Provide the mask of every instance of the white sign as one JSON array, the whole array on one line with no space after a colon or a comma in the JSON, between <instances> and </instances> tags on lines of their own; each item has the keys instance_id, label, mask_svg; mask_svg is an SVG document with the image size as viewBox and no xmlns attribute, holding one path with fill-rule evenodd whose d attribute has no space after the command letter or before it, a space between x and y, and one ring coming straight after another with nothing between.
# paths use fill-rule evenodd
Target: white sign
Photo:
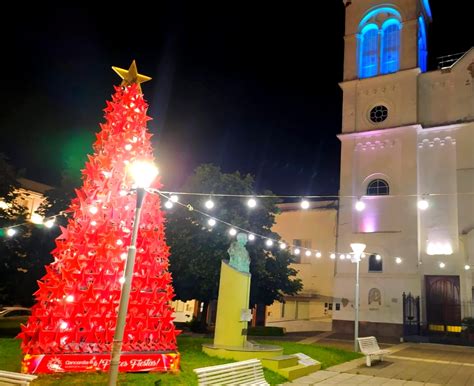
<instances>
[{"instance_id":1,"label":"white sign","mask_svg":"<svg viewBox=\"0 0 474 386\"><path fill-rule=\"evenodd\" d=\"M241 310L241 314L240 321L243 322L248 322L252 320L252 314L251 309L243 309Z\"/></svg>"}]
</instances>

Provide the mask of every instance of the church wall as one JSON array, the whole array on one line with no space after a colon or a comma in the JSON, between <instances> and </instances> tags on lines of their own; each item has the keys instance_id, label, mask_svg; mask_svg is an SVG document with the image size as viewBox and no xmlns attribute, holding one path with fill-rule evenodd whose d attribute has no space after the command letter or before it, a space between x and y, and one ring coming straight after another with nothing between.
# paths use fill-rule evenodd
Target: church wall
<instances>
[{"instance_id":1,"label":"church wall","mask_svg":"<svg viewBox=\"0 0 474 386\"><path fill-rule=\"evenodd\" d=\"M448 69L438 70L420 74L418 81L419 85L419 120L422 125L426 127L430 127L443 124L474 120L474 63L474 49L470 49L453 67Z\"/></svg>"},{"instance_id":2,"label":"church wall","mask_svg":"<svg viewBox=\"0 0 474 386\"><path fill-rule=\"evenodd\" d=\"M398 127L413 124L417 122L417 76L419 73L419 68L395 73L343 83L341 85L343 92L343 122L342 133L369 131L389 127ZM388 115L387 119L379 123L375 123L370 120L370 110L377 105L382 105L387 107L388 111Z\"/></svg>"},{"instance_id":3,"label":"church wall","mask_svg":"<svg viewBox=\"0 0 474 386\"><path fill-rule=\"evenodd\" d=\"M341 169L341 195L359 197L366 194L367 184L375 178L382 178L389 183L391 196L363 196L366 207L364 211L358 213L354 208L356 198L341 198L340 206L338 240L338 251L347 253L351 251L350 242L365 242L367 254L376 252L382 256L383 272L369 272L367 257L360 262L360 320L398 325L402 322L402 292L410 292L419 296L421 292L418 269L417 211L416 206L417 198L408 196L417 190L416 155L418 126L414 126L341 135L342 148ZM335 289L335 299L347 305L333 313L334 320L353 321L356 266L348 260L338 260L336 264ZM382 304L369 303L368 294L374 288L381 292ZM402 257L402 264L396 264L395 257ZM399 330L392 326L386 331ZM334 324L342 328L348 324Z\"/></svg>"}]
</instances>

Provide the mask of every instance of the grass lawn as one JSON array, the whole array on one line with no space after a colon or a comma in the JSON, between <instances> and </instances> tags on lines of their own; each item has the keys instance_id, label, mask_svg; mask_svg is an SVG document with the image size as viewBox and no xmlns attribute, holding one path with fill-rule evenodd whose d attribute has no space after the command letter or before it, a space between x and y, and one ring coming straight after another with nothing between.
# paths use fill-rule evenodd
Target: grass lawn
<instances>
[{"instance_id":1,"label":"grass lawn","mask_svg":"<svg viewBox=\"0 0 474 386\"><path fill-rule=\"evenodd\" d=\"M230 362L233 361L208 356L201 351L202 343L210 342L210 339L183 337L178 337L179 350L181 354L181 371L177 374L143 373L134 373L120 374L119 383L123 385L138 385L142 386L169 385L196 385L197 381L192 369ZM284 347L284 354L302 352L322 362L322 368L324 368L359 357L359 354L337 349L319 346L280 341L261 341L261 343L280 345ZM99 373L71 373L67 374L41 375L32 385L105 385L107 380L107 374ZM0 339L0 370L14 371L19 372L21 359L20 342L15 339ZM283 383L287 380L273 372L265 369L265 377L271 385ZM157 383L158 379L162 383Z\"/></svg>"}]
</instances>

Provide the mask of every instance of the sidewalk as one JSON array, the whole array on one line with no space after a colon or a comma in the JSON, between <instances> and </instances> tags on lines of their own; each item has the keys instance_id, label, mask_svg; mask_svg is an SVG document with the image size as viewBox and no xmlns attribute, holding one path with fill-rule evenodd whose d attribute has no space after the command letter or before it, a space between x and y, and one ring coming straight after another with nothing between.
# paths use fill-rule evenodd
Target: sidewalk
<instances>
[{"instance_id":1,"label":"sidewalk","mask_svg":"<svg viewBox=\"0 0 474 386\"><path fill-rule=\"evenodd\" d=\"M347 385L424 386L446 385L461 386L474 386L474 348L470 347L439 345L435 344L424 344L404 343L390 347L391 355L387 356L383 362L374 361L372 367L366 367L364 357L326 369L295 380L291 385ZM348 345L352 342L342 341L337 343ZM323 344L325 339L320 339L317 344Z\"/></svg>"}]
</instances>

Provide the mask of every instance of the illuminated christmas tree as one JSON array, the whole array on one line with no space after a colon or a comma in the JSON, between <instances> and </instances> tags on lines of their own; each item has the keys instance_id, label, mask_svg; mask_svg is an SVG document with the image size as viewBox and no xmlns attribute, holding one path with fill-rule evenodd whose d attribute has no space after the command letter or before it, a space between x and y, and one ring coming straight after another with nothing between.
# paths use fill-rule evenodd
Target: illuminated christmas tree
<instances>
[{"instance_id":1,"label":"illuminated christmas tree","mask_svg":"<svg viewBox=\"0 0 474 386\"><path fill-rule=\"evenodd\" d=\"M83 184L69 208L72 216L56 241L56 247L52 252L55 261L46 267L46 274L40 282L31 316L19 335L24 353L23 371L34 372L105 370L108 365L124 275L124 268L131 239L136 201L132 178L128 172L129 166L135 161L153 161L151 135L147 130L147 106L139 85L150 78L138 74L134 61L129 70L114 68L123 80L105 109L105 120L93 146L94 154L90 156L83 172ZM175 353L177 331L174 327L170 303L174 295L168 265L169 249L165 241L164 219L158 194L147 194L144 202L138 232L136 257L122 351L124 353L145 354L132 356L135 360L133 367L121 366L121 370L146 371L151 370L175 370L179 363L179 354ZM91 362L86 368L66 366L66 360L75 357ZM155 180L152 188L160 188L160 182ZM138 367L143 360L148 362Z\"/></svg>"}]
</instances>

